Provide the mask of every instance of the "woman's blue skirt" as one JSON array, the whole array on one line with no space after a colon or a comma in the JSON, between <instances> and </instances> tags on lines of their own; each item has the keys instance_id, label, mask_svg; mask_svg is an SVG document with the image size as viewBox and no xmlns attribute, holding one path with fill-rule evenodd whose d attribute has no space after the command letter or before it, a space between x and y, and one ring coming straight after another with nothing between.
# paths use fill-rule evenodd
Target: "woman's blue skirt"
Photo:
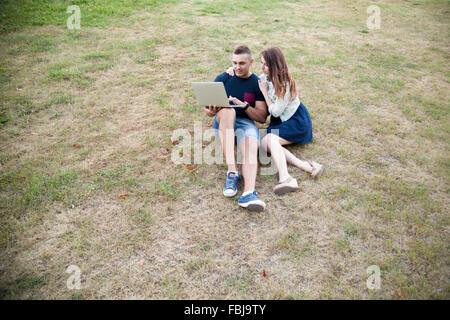
<instances>
[{"instance_id":1,"label":"woman's blue skirt","mask_svg":"<svg viewBox=\"0 0 450 320\"><path fill-rule=\"evenodd\" d=\"M267 133L275 134L280 137L293 143L303 144L308 143L313 141L312 124L309 112L301 102L295 113L286 121L282 122L280 118L271 116L270 121L269 127L267 129Z\"/></svg>"}]
</instances>

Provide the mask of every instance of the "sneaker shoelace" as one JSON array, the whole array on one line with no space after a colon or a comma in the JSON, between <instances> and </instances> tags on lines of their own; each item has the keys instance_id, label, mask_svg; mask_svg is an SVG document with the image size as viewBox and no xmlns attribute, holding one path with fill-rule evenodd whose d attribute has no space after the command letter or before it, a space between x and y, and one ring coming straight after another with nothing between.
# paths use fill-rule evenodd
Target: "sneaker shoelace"
<instances>
[{"instance_id":1,"label":"sneaker shoelace","mask_svg":"<svg viewBox=\"0 0 450 320\"><path fill-rule=\"evenodd\" d=\"M225 189L233 189L234 185L234 181L236 180L238 176L236 175L233 177L227 177L227 179L225 185Z\"/></svg>"}]
</instances>

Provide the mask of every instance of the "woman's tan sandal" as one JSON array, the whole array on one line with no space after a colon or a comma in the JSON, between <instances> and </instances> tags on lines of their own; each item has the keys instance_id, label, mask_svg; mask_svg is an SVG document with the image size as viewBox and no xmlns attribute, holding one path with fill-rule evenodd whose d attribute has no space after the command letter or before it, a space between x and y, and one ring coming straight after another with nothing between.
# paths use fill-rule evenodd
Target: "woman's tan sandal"
<instances>
[{"instance_id":1,"label":"woman's tan sandal","mask_svg":"<svg viewBox=\"0 0 450 320\"><path fill-rule=\"evenodd\" d=\"M282 195L288 192L291 192L295 191L299 189L296 178L290 177L288 179L283 182L277 184L273 189L274 193L278 195Z\"/></svg>"},{"instance_id":2,"label":"woman's tan sandal","mask_svg":"<svg viewBox=\"0 0 450 320\"><path fill-rule=\"evenodd\" d=\"M312 166L313 170L312 169L311 177L314 179L318 179L323 173L324 169L323 165L320 164L316 162L312 161L308 161L311 166Z\"/></svg>"}]
</instances>

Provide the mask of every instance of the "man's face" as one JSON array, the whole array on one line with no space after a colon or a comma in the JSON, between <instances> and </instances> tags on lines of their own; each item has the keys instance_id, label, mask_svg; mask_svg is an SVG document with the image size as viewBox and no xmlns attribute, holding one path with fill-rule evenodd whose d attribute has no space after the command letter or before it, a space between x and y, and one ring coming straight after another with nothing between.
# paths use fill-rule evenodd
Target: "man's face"
<instances>
[{"instance_id":1,"label":"man's face","mask_svg":"<svg viewBox=\"0 0 450 320\"><path fill-rule=\"evenodd\" d=\"M250 72L250 68L253 63L254 60L247 54L238 54L240 55L233 54L232 60L233 64L233 67L235 72L238 77L246 77L248 76Z\"/></svg>"}]
</instances>

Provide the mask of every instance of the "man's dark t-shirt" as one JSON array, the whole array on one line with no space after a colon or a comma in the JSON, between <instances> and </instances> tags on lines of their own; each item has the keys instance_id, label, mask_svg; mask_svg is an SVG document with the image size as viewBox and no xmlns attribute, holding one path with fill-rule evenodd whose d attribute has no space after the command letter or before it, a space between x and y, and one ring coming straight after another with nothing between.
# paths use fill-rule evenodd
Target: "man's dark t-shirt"
<instances>
[{"instance_id":1,"label":"man's dark t-shirt","mask_svg":"<svg viewBox=\"0 0 450 320\"><path fill-rule=\"evenodd\" d=\"M227 96L227 97L231 96L236 98L243 102L249 102L250 106L255 107L255 101L265 101L264 97L262 93L259 88L258 81L259 79L253 72L249 78L240 78L236 76L231 77L228 73L224 72L216 77L214 81L217 82L223 82ZM239 107L235 107L236 117L244 118L248 118L250 119L246 112Z\"/></svg>"}]
</instances>

